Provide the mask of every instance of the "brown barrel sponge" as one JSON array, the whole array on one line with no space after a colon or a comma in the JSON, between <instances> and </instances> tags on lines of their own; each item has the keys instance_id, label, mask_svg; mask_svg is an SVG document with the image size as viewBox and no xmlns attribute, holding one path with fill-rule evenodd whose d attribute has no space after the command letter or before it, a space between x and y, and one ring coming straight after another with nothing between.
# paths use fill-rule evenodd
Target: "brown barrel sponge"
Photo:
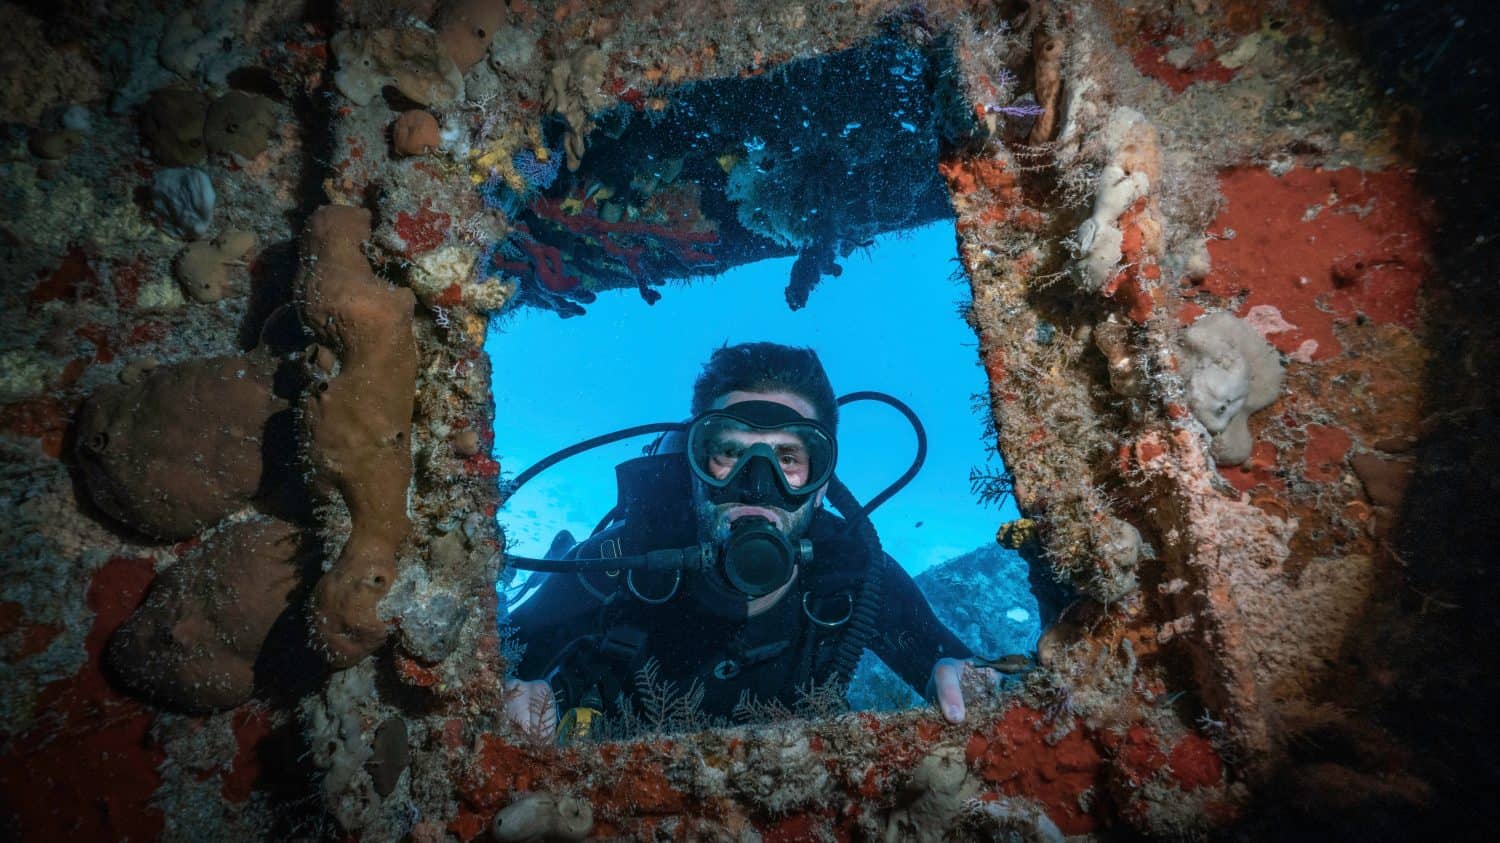
<instances>
[{"instance_id":1,"label":"brown barrel sponge","mask_svg":"<svg viewBox=\"0 0 1500 843\"><path fill-rule=\"evenodd\" d=\"M261 355L196 360L154 369L134 385L101 388L84 403L75 428L75 456L93 501L108 514L143 533L167 540L180 540L218 522L251 501L261 484L263 435L268 418L290 405L271 391L275 362Z\"/></svg>"},{"instance_id":2,"label":"brown barrel sponge","mask_svg":"<svg viewBox=\"0 0 1500 843\"><path fill-rule=\"evenodd\" d=\"M299 582L298 552L301 539L294 525L275 519L257 518L224 527L157 578L143 603L112 638L108 655L110 664L127 685L152 700L195 711L229 709L248 701L254 689L254 666L266 638Z\"/></svg>"},{"instance_id":3,"label":"brown barrel sponge","mask_svg":"<svg viewBox=\"0 0 1500 843\"><path fill-rule=\"evenodd\" d=\"M407 490L412 470L410 443L418 357L413 333L414 297L408 289L390 285L375 276L360 247L371 234L371 214L365 209L324 205L313 214L303 235L304 263L298 282L303 320L321 344L333 350L340 363L337 376L316 382L307 394L302 414L308 453L320 487L332 487L343 499L351 515L351 531L336 561L317 583L312 608L314 631L336 667L350 666L383 645L390 631L376 609L395 578L397 553L410 528L406 512Z\"/></svg>"},{"instance_id":4,"label":"brown barrel sponge","mask_svg":"<svg viewBox=\"0 0 1500 843\"><path fill-rule=\"evenodd\" d=\"M439 16L438 37L447 53L460 70L466 72L484 57L496 32L505 22L506 6L495 0L448 0Z\"/></svg>"},{"instance_id":5,"label":"brown barrel sponge","mask_svg":"<svg viewBox=\"0 0 1500 843\"><path fill-rule=\"evenodd\" d=\"M196 91L171 88L154 91L145 104L141 116L141 128L143 140L158 161L170 166L191 166L202 162L205 156L204 131L208 102L207 97Z\"/></svg>"},{"instance_id":6,"label":"brown barrel sponge","mask_svg":"<svg viewBox=\"0 0 1500 843\"><path fill-rule=\"evenodd\" d=\"M203 132L204 140L210 150L221 153L233 153L246 158L254 158L267 148L269 138L276 125L275 104L266 97L239 91L229 91L207 108Z\"/></svg>"},{"instance_id":7,"label":"brown barrel sponge","mask_svg":"<svg viewBox=\"0 0 1500 843\"><path fill-rule=\"evenodd\" d=\"M392 142L394 150L398 156L413 156L429 154L439 146L441 140L438 123L435 117L425 110L414 109L405 112L399 116L392 126Z\"/></svg>"}]
</instances>

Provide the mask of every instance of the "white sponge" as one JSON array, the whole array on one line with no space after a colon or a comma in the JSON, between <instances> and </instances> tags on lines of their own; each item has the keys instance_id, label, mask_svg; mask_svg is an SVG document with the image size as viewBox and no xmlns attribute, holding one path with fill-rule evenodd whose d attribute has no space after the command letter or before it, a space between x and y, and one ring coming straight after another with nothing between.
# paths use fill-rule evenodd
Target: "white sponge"
<instances>
[{"instance_id":1,"label":"white sponge","mask_svg":"<svg viewBox=\"0 0 1500 843\"><path fill-rule=\"evenodd\" d=\"M1188 404L1194 415L1213 436L1213 456L1220 465L1238 465L1249 458L1253 444L1248 427L1248 416L1272 403L1280 392L1284 374L1282 363L1276 350L1249 324L1225 311L1203 316L1183 333L1184 376L1186 380Z\"/></svg>"}]
</instances>

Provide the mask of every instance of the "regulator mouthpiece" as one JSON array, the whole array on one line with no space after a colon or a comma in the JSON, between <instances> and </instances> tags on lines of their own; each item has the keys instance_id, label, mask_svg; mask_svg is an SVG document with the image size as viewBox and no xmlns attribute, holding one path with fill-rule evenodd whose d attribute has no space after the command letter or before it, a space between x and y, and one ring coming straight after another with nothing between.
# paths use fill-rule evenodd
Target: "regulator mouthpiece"
<instances>
[{"instance_id":1,"label":"regulator mouthpiece","mask_svg":"<svg viewBox=\"0 0 1500 843\"><path fill-rule=\"evenodd\" d=\"M791 579L797 553L791 544L769 520L760 516L746 516L734 520L724 546L723 572L727 581L737 590L752 598L764 596L783 586Z\"/></svg>"}]
</instances>

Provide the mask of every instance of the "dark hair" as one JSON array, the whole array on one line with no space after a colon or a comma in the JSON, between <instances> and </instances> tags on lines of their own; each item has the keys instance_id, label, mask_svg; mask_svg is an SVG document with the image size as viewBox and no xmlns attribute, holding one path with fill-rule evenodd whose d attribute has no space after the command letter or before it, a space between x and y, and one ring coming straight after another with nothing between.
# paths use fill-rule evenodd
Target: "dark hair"
<instances>
[{"instance_id":1,"label":"dark hair","mask_svg":"<svg viewBox=\"0 0 1500 843\"><path fill-rule=\"evenodd\" d=\"M695 416L707 410L717 398L734 391L789 392L807 400L814 410L818 420L832 430L836 430L838 410L834 393L826 373L816 353L811 348L799 348L767 342L723 346L713 352L694 385L691 410Z\"/></svg>"}]
</instances>

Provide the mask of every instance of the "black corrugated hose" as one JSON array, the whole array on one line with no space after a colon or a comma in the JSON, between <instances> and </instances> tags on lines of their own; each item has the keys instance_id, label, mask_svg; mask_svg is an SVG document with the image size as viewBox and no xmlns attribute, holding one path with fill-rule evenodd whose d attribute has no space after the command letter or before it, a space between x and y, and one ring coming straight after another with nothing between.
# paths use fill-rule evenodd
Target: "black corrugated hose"
<instances>
[{"instance_id":1,"label":"black corrugated hose","mask_svg":"<svg viewBox=\"0 0 1500 843\"><path fill-rule=\"evenodd\" d=\"M849 513L848 527L865 548L867 555L865 574L850 619L836 650L833 666L835 679L843 686L847 686L863 652L876 629L876 619L881 610L885 560L884 552L871 520L846 486L836 476L829 481L828 500L841 513Z\"/></svg>"}]
</instances>

